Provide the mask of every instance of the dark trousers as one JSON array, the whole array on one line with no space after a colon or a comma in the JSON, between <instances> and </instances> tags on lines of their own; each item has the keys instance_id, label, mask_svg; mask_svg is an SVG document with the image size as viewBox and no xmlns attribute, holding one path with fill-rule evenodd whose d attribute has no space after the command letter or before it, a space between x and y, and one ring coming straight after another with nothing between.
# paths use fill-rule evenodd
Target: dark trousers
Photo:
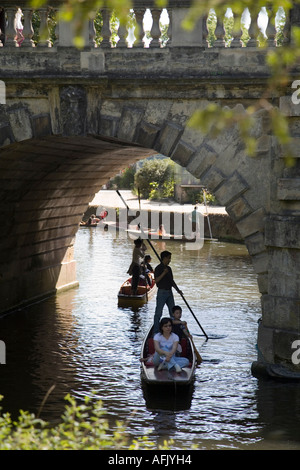
<instances>
[{"instance_id":1,"label":"dark trousers","mask_svg":"<svg viewBox=\"0 0 300 470\"><path fill-rule=\"evenodd\" d=\"M134 265L132 269L132 289L134 293L136 292L138 285L140 274L140 266L136 265Z\"/></svg>"},{"instance_id":2,"label":"dark trousers","mask_svg":"<svg viewBox=\"0 0 300 470\"><path fill-rule=\"evenodd\" d=\"M172 314L172 309L175 305L174 300L173 293L171 289L170 290L158 289L157 293L156 302L156 307L154 317L154 333L160 332L159 331L159 325L160 321L163 311L164 306L167 305L169 312L170 318Z\"/></svg>"}]
</instances>

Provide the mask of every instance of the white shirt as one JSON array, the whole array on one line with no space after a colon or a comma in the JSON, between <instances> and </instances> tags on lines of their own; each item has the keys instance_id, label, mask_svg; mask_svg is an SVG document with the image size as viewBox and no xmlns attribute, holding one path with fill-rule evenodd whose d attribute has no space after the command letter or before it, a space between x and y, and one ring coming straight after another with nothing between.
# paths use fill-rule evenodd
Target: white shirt
<instances>
[{"instance_id":1,"label":"white shirt","mask_svg":"<svg viewBox=\"0 0 300 470\"><path fill-rule=\"evenodd\" d=\"M140 248L135 247L133 250L132 264L133 263L139 265L143 262L144 256L144 251Z\"/></svg>"},{"instance_id":2,"label":"white shirt","mask_svg":"<svg viewBox=\"0 0 300 470\"><path fill-rule=\"evenodd\" d=\"M171 351L171 350L173 346L174 342L179 341L179 337L174 333L173 332L169 335L171 336L167 339L160 333L155 334L153 339L155 340L153 341L158 341L160 348L164 350Z\"/></svg>"}]
</instances>

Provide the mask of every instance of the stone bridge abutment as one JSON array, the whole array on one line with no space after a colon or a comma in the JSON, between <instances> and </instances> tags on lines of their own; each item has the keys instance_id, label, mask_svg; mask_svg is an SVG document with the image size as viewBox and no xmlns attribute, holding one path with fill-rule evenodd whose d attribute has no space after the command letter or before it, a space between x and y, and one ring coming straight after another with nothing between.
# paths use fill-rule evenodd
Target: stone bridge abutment
<instances>
[{"instance_id":1,"label":"stone bridge abutment","mask_svg":"<svg viewBox=\"0 0 300 470\"><path fill-rule=\"evenodd\" d=\"M10 43L11 34L0 51L0 78L6 85L6 102L0 105L0 210L2 223L0 250L0 314L61 289L76 285L76 267L72 252L73 240L83 213L96 192L108 179L130 163L157 153L170 157L199 179L217 198L231 216L245 241L257 276L262 306L262 319L259 326L257 371L262 368L272 374L297 376L300 367L292 362L293 344L299 334L300 183L297 145L299 141L299 110L291 104L288 90L277 91L272 97L272 104L282 109L288 116L296 150L294 166L287 166L284 154L272 132L268 114L261 110L256 112L252 132L257 142L256 155L249 157L236 125L213 137L187 125L196 109L203 109L211 102L234 109L242 115L247 107L263 94L268 76L265 58L266 51L255 48L205 48L202 29L200 47L195 47L195 34L186 46L180 46L176 21L172 34L172 45L168 48L86 48L80 51L67 42L64 47L34 48L27 44L16 47Z\"/></svg>"}]
</instances>

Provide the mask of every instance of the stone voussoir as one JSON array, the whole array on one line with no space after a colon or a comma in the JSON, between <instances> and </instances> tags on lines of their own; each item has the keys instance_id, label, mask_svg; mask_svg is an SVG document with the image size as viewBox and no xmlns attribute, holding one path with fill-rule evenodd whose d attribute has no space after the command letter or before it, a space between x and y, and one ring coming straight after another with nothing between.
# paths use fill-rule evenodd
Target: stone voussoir
<instances>
[{"instance_id":1,"label":"stone voussoir","mask_svg":"<svg viewBox=\"0 0 300 470\"><path fill-rule=\"evenodd\" d=\"M264 225L265 210L262 208L260 208L243 218L239 221L237 223L237 227L243 238L249 237L251 235L257 232L263 232L265 223Z\"/></svg>"},{"instance_id":2,"label":"stone voussoir","mask_svg":"<svg viewBox=\"0 0 300 470\"><path fill-rule=\"evenodd\" d=\"M241 177L238 172L234 172L231 176L224 181L215 191L215 195L220 204L226 206L235 199L237 199L242 193L247 192L248 186Z\"/></svg>"}]
</instances>

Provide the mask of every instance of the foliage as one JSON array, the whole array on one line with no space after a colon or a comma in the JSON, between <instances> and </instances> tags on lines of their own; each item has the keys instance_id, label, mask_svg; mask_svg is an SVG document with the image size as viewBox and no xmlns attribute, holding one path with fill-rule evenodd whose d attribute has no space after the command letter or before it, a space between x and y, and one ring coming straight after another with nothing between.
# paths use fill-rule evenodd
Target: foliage
<instances>
[{"instance_id":1,"label":"foliage","mask_svg":"<svg viewBox=\"0 0 300 470\"><path fill-rule=\"evenodd\" d=\"M103 20L100 10L96 15L94 20L95 36L95 44L98 48L99 47L102 41L101 31L102 29L103 24Z\"/></svg>"},{"instance_id":2,"label":"foliage","mask_svg":"<svg viewBox=\"0 0 300 470\"><path fill-rule=\"evenodd\" d=\"M42 35L46 35L46 39L50 40L51 45L53 45L56 39L56 33L55 35L56 25L56 17L54 9L50 9L48 17L48 31L42 32ZM32 20L32 25L34 33L32 39L34 41L35 45L40 41L40 16L38 11L34 11L33 13Z\"/></svg>"},{"instance_id":3,"label":"foliage","mask_svg":"<svg viewBox=\"0 0 300 470\"><path fill-rule=\"evenodd\" d=\"M169 159L157 159L153 160L147 160L143 163L143 167L136 172L135 164L128 167L109 181L108 186L117 189L129 189L137 194L139 190L141 197L152 199L170 198L174 196L174 187L175 183L174 178L174 162Z\"/></svg>"},{"instance_id":4,"label":"foliage","mask_svg":"<svg viewBox=\"0 0 300 470\"><path fill-rule=\"evenodd\" d=\"M139 188L141 196L144 198L148 198L155 199L165 197L172 197L174 193L174 163L169 159L154 159L152 160L145 160L142 167L135 173L135 187Z\"/></svg>"},{"instance_id":5,"label":"foliage","mask_svg":"<svg viewBox=\"0 0 300 470\"><path fill-rule=\"evenodd\" d=\"M219 204L216 199L215 196L206 190L205 193L205 199L204 197L204 193L202 192L199 196L199 202L202 203L206 203L207 205L214 206L219 205Z\"/></svg>"},{"instance_id":6,"label":"foliage","mask_svg":"<svg viewBox=\"0 0 300 470\"><path fill-rule=\"evenodd\" d=\"M109 181L109 186L116 187L116 189L133 189L134 183L134 178L136 170L135 169L135 165L131 165L125 169L118 175L113 178Z\"/></svg>"},{"instance_id":7,"label":"foliage","mask_svg":"<svg viewBox=\"0 0 300 470\"><path fill-rule=\"evenodd\" d=\"M197 203L204 204L206 203L206 205L211 206L215 206L219 205L214 195L209 192L209 191L205 190L205 199L204 196L204 192L197 189L189 188L185 188L185 202L188 203L193 204L193 205Z\"/></svg>"},{"instance_id":8,"label":"foliage","mask_svg":"<svg viewBox=\"0 0 300 470\"><path fill-rule=\"evenodd\" d=\"M172 180L164 181L162 186L161 186L156 182L150 182L150 185L151 189L149 195L149 199L152 200L157 200L165 198L172 198L174 195L174 187L175 183L174 179L170 179Z\"/></svg>"},{"instance_id":9,"label":"foliage","mask_svg":"<svg viewBox=\"0 0 300 470\"><path fill-rule=\"evenodd\" d=\"M117 421L113 429L109 428L108 421L103 417L104 413L101 400L95 401L88 397L84 398L84 403L78 405L74 398L67 394L66 399L68 403L65 407L65 411L58 424L51 426L46 422L40 419L33 414L21 410L17 420L13 421L9 413L0 413L0 450L92 450L111 449L140 450L153 449L156 447L155 443L149 440L147 436L141 438L130 440L126 432L125 424ZM172 441L165 442L162 448L169 449Z\"/></svg>"}]
</instances>

